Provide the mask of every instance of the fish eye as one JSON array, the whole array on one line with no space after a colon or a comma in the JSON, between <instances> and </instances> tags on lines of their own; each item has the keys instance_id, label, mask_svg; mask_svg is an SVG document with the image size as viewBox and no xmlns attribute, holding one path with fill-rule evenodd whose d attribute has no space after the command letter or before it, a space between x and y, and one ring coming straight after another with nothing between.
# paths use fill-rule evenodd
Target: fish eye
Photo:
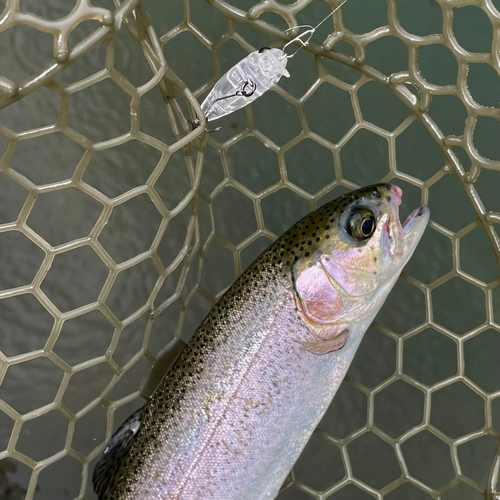
<instances>
[{"instance_id":1,"label":"fish eye","mask_svg":"<svg viewBox=\"0 0 500 500\"><path fill-rule=\"evenodd\" d=\"M362 208L352 213L352 214L348 222L347 229L350 236L356 239L360 240L364 240L368 238L372 235L376 228L375 217L372 211L366 208Z\"/></svg>"},{"instance_id":2,"label":"fish eye","mask_svg":"<svg viewBox=\"0 0 500 500\"><path fill-rule=\"evenodd\" d=\"M364 222L361 225L361 231L363 235L363 236L368 237L373 233L375 226L374 221L372 218L368 218L362 221Z\"/></svg>"}]
</instances>

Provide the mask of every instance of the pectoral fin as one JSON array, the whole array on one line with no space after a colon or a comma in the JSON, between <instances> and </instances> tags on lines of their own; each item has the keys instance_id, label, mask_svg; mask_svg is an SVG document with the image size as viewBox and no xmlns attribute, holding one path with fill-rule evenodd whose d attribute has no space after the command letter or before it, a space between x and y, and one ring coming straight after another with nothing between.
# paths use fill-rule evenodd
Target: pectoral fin
<instances>
[{"instance_id":1,"label":"pectoral fin","mask_svg":"<svg viewBox=\"0 0 500 500\"><path fill-rule=\"evenodd\" d=\"M348 337L349 330L344 330L339 334L335 334L330 337L325 339L318 337L311 341L300 342L302 349L303 349L315 354L324 354L335 351L339 350L344 347L347 341Z\"/></svg>"}]
</instances>

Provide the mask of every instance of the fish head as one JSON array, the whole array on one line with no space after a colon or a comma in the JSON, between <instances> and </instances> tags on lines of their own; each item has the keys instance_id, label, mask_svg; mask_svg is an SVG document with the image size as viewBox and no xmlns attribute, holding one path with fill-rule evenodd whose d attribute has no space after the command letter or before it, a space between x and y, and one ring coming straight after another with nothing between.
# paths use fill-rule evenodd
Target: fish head
<instances>
[{"instance_id":1,"label":"fish head","mask_svg":"<svg viewBox=\"0 0 500 500\"><path fill-rule=\"evenodd\" d=\"M378 184L349 193L325 205L298 223L293 234L300 233L303 239L299 247L292 270L294 286L302 309L309 321L320 324L338 324L347 329L350 322L372 315L375 309L379 308L421 239L429 218L429 209L425 206L417 207L402 225L399 218L399 208L402 198L402 189L392 184ZM304 252L305 239L311 248Z\"/></svg>"}]
</instances>

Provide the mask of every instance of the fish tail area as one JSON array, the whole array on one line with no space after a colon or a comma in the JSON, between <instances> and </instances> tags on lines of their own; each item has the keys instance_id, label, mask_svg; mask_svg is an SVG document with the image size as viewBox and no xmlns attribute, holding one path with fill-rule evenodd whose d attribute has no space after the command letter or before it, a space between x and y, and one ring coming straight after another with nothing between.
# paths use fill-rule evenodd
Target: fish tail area
<instances>
[{"instance_id":1,"label":"fish tail area","mask_svg":"<svg viewBox=\"0 0 500 500\"><path fill-rule=\"evenodd\" d=\"M98 500L110 500L113 494L115 481L124 458L128 452L135 437L140 427L142 421L144 406L135 412L116 430L102 456L94 468L92 479L94 491L98 496Z\"/></svg>"}]
</instances>

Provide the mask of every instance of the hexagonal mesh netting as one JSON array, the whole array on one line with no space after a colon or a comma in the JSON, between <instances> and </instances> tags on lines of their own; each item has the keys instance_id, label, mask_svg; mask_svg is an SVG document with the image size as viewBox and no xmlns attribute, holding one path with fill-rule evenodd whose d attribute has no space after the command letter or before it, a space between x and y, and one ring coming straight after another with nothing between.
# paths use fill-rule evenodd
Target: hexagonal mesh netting
<instances>
[{"instance_id":1,"label":"hexagonal mesh netting","mask_svg":"<svg viewBox=\"0 0 500 500\"><path fill-rule=\"evenodd\" d=\"M315 35L314 42L289 61L290 78L248 107L221 121L222 131L208 135L200 128L192 131L188 120L201 115L200 102L220 76L250 51L290 40L286 27L322 20L335 3L299 0L289 5L277 1L165 0L89 0L41 2L34 0L0 0L0 499L95 498L88 478L113 431L141 402L140 387L143 376L175 336L187 340L221 294L266 246L302 215L351 188L392 179L404 189L403 217L420 202L430 204L432 220L421 244L367 335L337 396L285 484L279 500L334 499L493 499L498 478L500 425L500 239L495 226L500 221L500 1L496 0L349 0Z\"/></svg>"}]
</instances>

